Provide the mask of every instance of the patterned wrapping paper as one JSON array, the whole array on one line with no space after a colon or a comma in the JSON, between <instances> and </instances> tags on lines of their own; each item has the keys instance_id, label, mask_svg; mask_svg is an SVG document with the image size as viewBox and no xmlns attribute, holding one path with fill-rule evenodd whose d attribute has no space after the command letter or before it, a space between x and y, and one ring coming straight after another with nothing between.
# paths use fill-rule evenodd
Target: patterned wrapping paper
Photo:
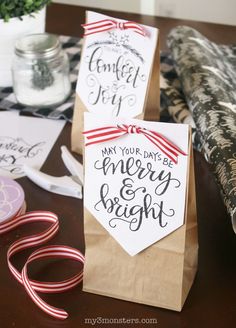
<instances>
[{"instance_id":1,"label":"patterned wrapping paper","mask_svg":"<svg viewBox=\"0 0 236 328\"><path fill-rule=\"evenodd\" d=\"M228 46L215 44L190 27L180 26L171 31L168 37L167 43L171 51L184 96L188 105L189 109L196 126L197 136L199 139L199 148L201 148L207 160L211 164L222 194L224 202L231 217L234 231L236 232L236 45Z\"/></svg>"},{"instance_id":2,"label":"patterned wrapping paper","mask_svg":"<svg viewBox=\"0 0 236 328\"><path fill-rule=\"evenodd\" d=\"M161 96L161 121L173 122L180 123L190 124L192 129L192 140L193 146L196 150L200 151L202 150L202 146L195 123L193 119L192 115L186 102L185 96L183 93L181 83L177 73L174 66L174 62L170 53L168 52L162 52L160 56L161 70L160 82Z\"/></svg>"}]
</instances>

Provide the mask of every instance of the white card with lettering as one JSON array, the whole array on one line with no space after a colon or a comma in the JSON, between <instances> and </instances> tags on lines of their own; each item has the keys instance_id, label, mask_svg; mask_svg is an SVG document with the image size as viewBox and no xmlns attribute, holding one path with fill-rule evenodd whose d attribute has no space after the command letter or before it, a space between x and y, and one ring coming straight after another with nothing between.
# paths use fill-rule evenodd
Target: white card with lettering
<instances>
[{"instance_id":1,"label":"white card with lettering","mask_svg":"<svg viewBox=\"0 0 236 328\"><path fill-rule=\"evenodd\" d=\"M188 161L188 147L189 129L188 125L151 122L125 118L103 118L90 113L85 113L85 125L84 129L85 143L85 173L84 202L85 206L98 221L116 240L129 254L133 256L172 232L181 226L184 222L186 184Z\"/></svg>"},{"instance_id":2,"label":"white card with lettering","mask_svg":"<svg viewBox=\"0 0 236 328\"><path fill-rule=\"evenodd\" d=\"M47 157L62 130L65 124L65 121L59 120L53 120L31 117L21 116L16 112L2 111L4 112L0 112L0 175L8 177L13 179L25 176L23 165L25 164L40 169Z\"/></svg>"},{"instance_id":3,"label":"white card with lettering","mask_svg":"<svg viewBox=\"0 0 236 328\"><path fill-rule=\"evenodd\" d=\"M100 113L110 116L116 116L135 117L143 112L146 94L158 36L158 29L134 23L92 12L87 12L87 24L85 24L85 36L77 84L76 91L89 112Z\"/></svg>"}]
</instances>

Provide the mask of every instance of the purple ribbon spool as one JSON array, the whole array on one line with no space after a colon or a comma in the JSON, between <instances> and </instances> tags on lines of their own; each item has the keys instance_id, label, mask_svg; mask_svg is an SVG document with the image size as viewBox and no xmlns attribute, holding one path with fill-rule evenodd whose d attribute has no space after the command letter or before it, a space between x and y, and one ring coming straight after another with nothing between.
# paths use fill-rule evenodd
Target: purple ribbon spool
<instances>
[{"instance_id":1,"label":"purple ribbon spool","mask_svg":"<svg viewBox=\"0 0 236 328\"><path fill-rule=\"evenodd\" d=\"M0 224L14 217L19 211L22 207L24 203L25 195L23 190L21 186L15 181L11 179L6 177L0 176Z\"/></svg>"}]
</instances>

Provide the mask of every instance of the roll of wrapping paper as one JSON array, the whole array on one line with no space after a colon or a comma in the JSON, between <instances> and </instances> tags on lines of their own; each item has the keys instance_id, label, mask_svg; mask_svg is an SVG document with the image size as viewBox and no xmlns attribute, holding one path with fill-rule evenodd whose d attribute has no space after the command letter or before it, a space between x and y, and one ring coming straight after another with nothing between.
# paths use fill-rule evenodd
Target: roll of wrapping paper
<instances>
[{"instance_id":1,"label":"roll of wrapping paper","mask_svg":"<svg viewBox=\"0 0 236 328\"><path fill-rule=\"evenodd\" d=\"M196 129L202 149L206 159L210 163L220 188L221 194L226 207L231 218L234 231L236 234L236 190L235 186L236 166L236 94L236 49L235 45L219 45L209 40L197 31L187 26L179 26L171 31L167 39L167 43L170 50L186 101L196 125Z\"/></svg>"},{"instance_id":2,"label":"roll of wrapping paper","mask_svg":"<svg viewBox=\"0 0 236 328\"><path fill-rule=\"evenodd\" d=\"M26 208L24 192L21 186L15 181L5 177L0 177L0 235L20 226L34 222L48 222L49 226L45 231L29 236L22 238L14 242L9 248L7 254L7 261L10 271L19 283L23 285L26 291L36 305L45 312L54 317L62 320L67 318L68 314L65 310L54 307L48 304L39 297L37 292L48 293L57 293L66 291L74 287L82 281L83 277L83 271L63 281L55 282L43 282L32 280L28 277L27 268L29 263L31 263L35 260L47 258L62 258L74 260L84 264L84 256L79 250L63 245L53 245L41 247L35 251L29 256L20 272L15 268L11 261L13 256L17 253L30 247L42 245L53 237L57 232L59 228L59 221L57 215L48 211L36 211L25 213Z\"/></svg>"}]
</instances>

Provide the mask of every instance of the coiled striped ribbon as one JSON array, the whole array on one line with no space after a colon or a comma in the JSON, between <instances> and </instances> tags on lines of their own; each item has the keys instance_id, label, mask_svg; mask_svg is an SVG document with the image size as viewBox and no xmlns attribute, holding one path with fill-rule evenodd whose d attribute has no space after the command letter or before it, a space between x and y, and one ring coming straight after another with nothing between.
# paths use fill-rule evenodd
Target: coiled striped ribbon
<instances>
[{"instance_id":1,"label":"coiled striped ribbon","mask_svg":"<svg viewBox=\"0 0 236 328\"><path fill-rule=\"evenodd\" d=\"M130 21L122 22L111 19L105 19L98 21L94 22L85 24L82 24L82 28L83 27L85 31L84 36L87 36L96 33L107 31L113 29L120 29L122 30L131 29L135 32L143 36L146 36L147 34L144 28L140 25L134 22Z\"/></svg>"},{"instance_id":2,"label":"coiled striped ribbon","mask_svg":"<svg viewBox=\"0 0 236 328\"><path fill-rule=\"evenodd\" d=\"M158 132L150 130L133 125L128 125L122 124L122 125L102 127L103 128L98 128L86 131L83 132L87 141L84 146L86 146L103 142L109 141L120 137L127 134L142 134L150 141L170 159L177 165L179 155L187 155L182 150L175 145L164 136Z\"/></svg>"},{"instance_id":3,"label":"coiled striped ribbon","mask_svg":"<svg viewBox=\"0 0 236 328\"><path fill-rule=\"evenodd\" d=\"M54 317L62 320L67 318L68 314L65 310L54 307L48 304L38 296L37 292L48 293L57 293L66 291L74 287L82 281L83 277L83 271L63 281L57 282L41 282L29 279L27 271L28 265L35 260L47 258L63 258L75 260L83 264L84 262L84 257L82 253L76 249L67 246L59 245L53 245L42 247L32 253L28 258L21 272L18 271L11 262L11 258L17 253L30 247L41 245L51 239L57 232L59 228L59 223L57 215L48 211L36 211L25 213L25 202L22 207L14 217L0 225L0 234L5 233L15 228L28 223L37 222L46 222L50 223L49 228L42 232L31 236L24 237L14 242L9 248L7 254L7 260L9 268L14 277L22 284L34 303L40 307L46 313Z\"/></svg>"}]
</instances>

